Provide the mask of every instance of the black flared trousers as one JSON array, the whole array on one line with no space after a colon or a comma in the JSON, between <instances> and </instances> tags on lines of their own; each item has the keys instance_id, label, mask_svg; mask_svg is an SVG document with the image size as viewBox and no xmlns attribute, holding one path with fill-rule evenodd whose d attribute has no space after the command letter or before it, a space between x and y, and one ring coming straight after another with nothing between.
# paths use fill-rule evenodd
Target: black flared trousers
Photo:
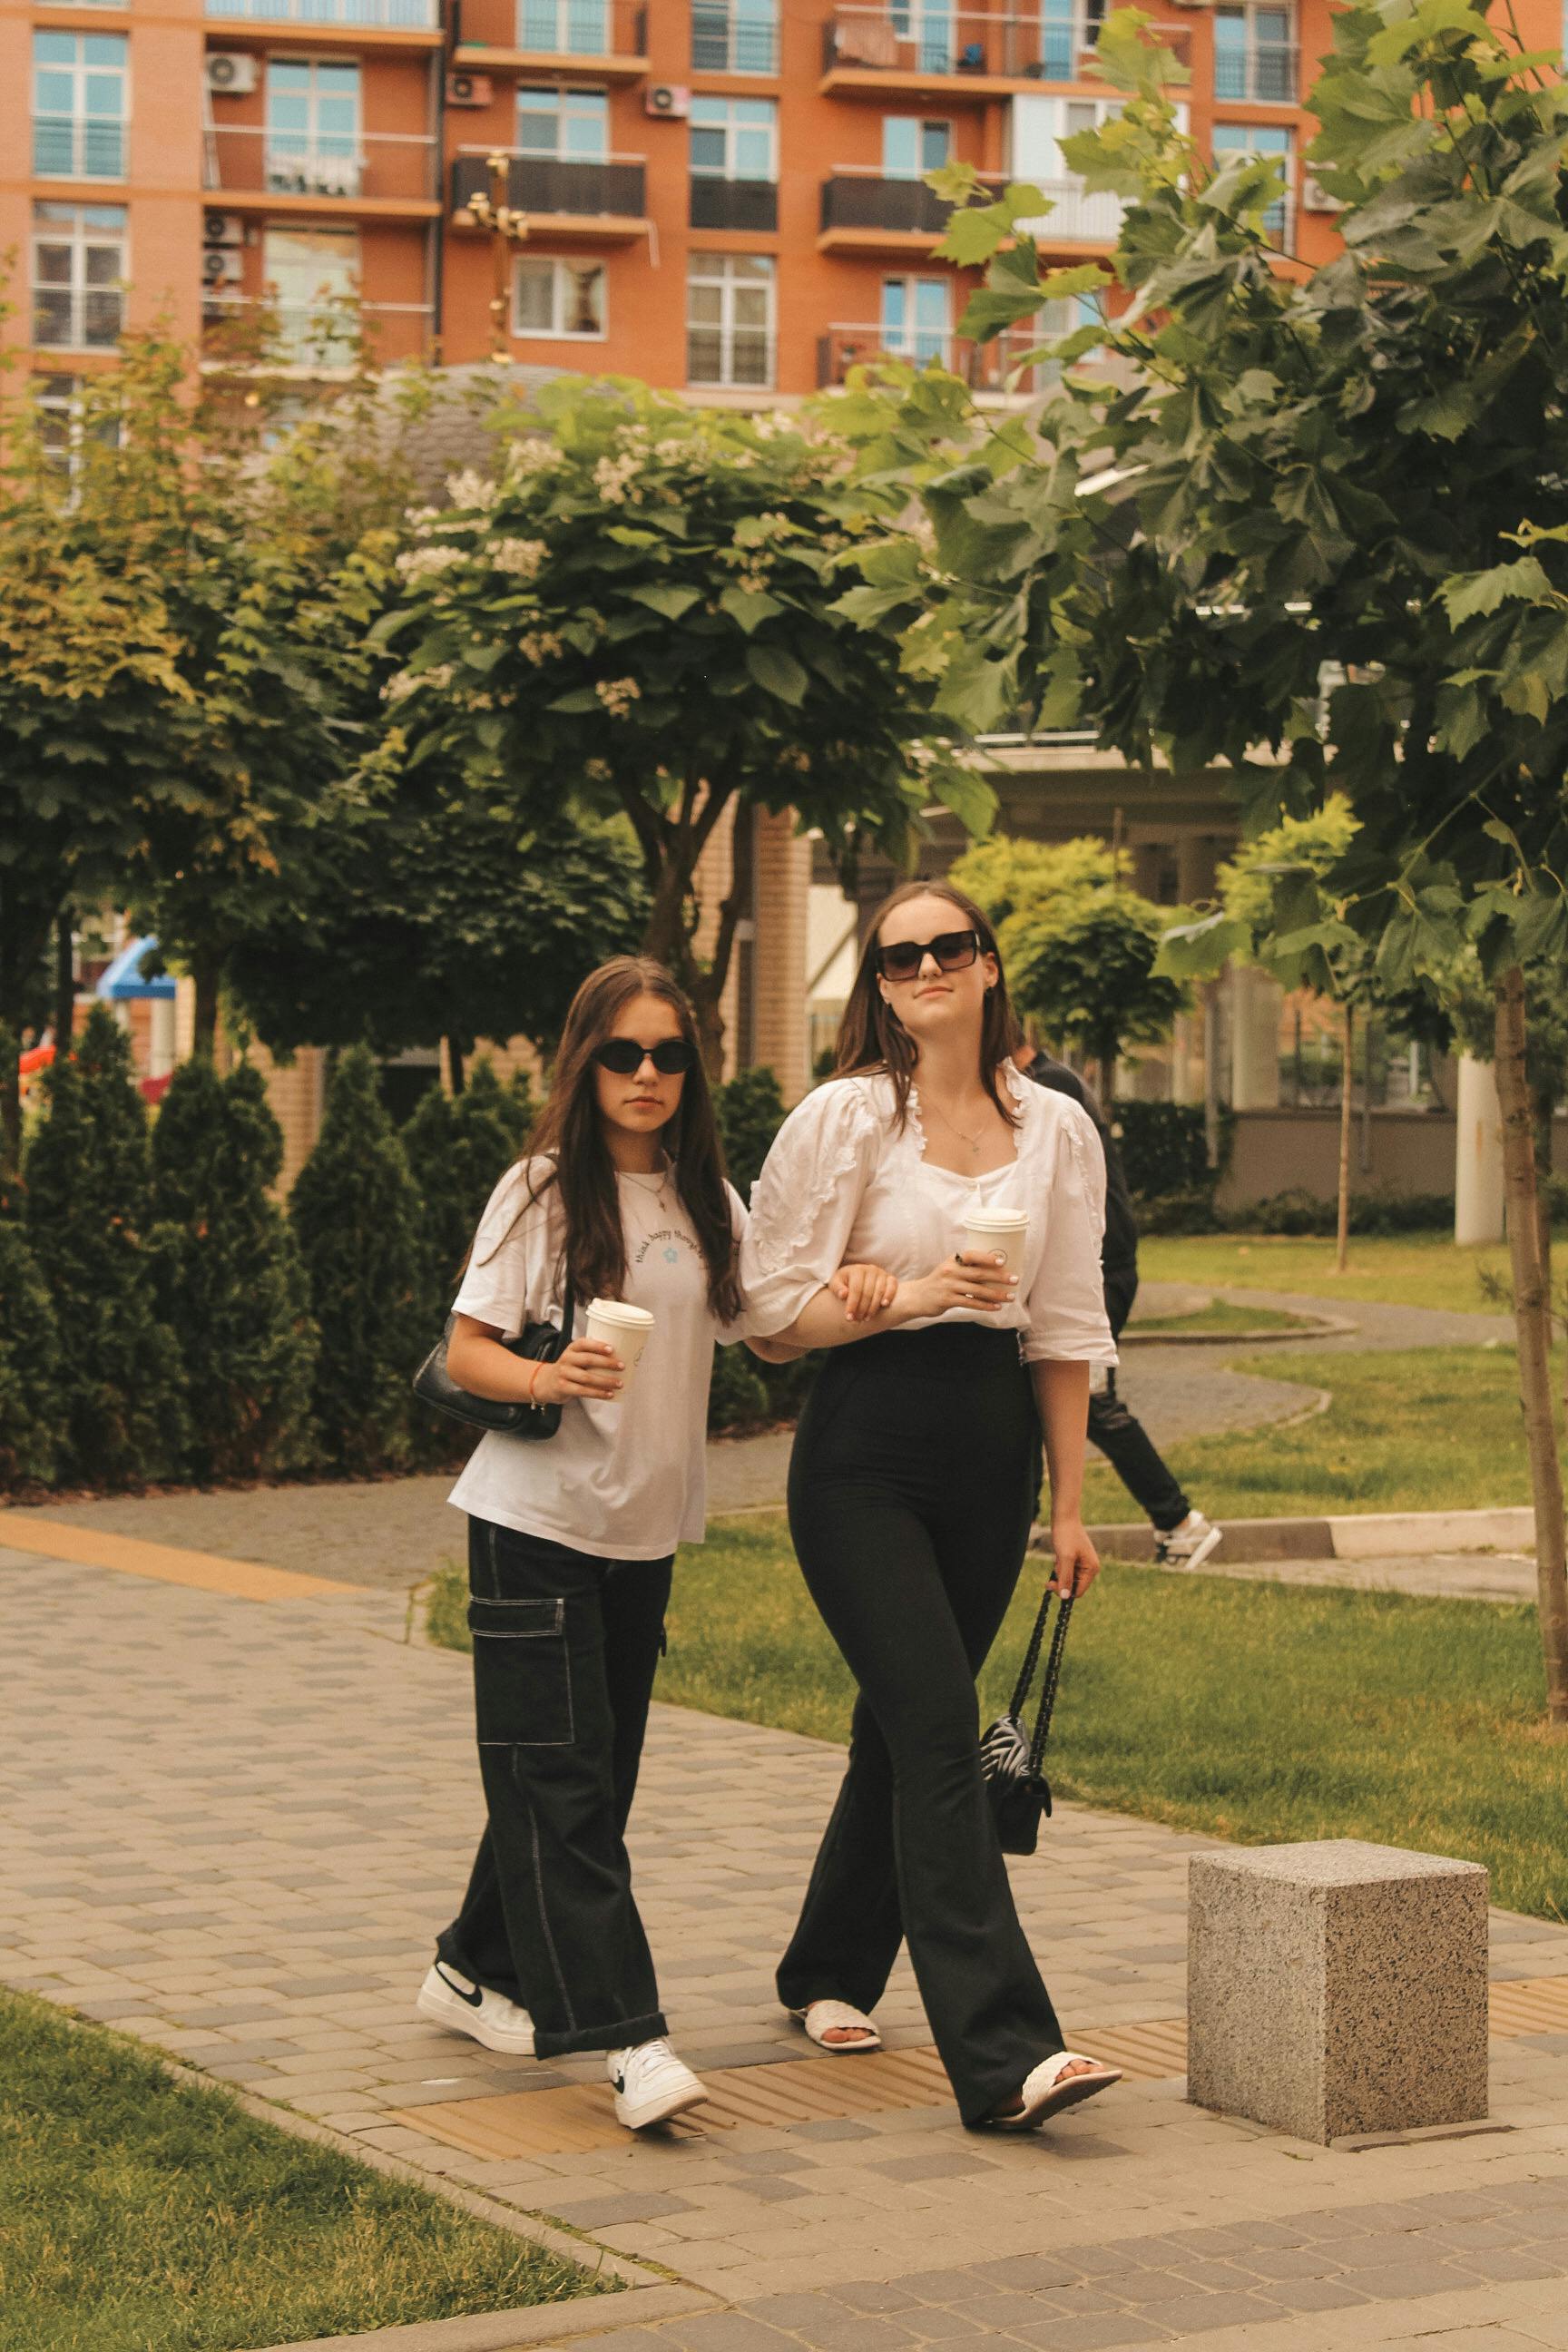
<instances>
[{"instance_id":1,"label":"black flared trousers","mask_svg":"<svg viewBox=\"0 0 1568 2352\"><path fill-rule=\"evenodd\" d=\"M1039 1475L1039 1433L1032 1390L1014 1334L963 1324L885 1335L848 1345L828 1357L799 1425L788 1481L791 1531L809 1591L858 1684L848 1767L821 1845L796 1930L777 1973L779 1997L791 2009L827 1997L873 2008L905 1936L932 2034L967 2124L1016 2095L1031 2068L1065 2046L1056 2015L1019 1921L980 1773L975 1678L1006 1612L1024 1560Z\"/></svg>"}]
</instances>

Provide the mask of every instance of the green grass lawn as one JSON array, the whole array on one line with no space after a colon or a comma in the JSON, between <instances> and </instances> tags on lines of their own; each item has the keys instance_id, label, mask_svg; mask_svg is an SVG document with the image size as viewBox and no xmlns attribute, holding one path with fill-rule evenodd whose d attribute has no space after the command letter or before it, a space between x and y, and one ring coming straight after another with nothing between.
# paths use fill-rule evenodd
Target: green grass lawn
<instances>
[{"instance_id":1,"label":"green grass lawn","mask_svg":"<svg viewBox=\"0 0 1568 2352\"><path fill-rule=\"evenodd\" d=\"M1213 1517L1313 1516L1345 1512L1465 1508L1530 1501L1530 1486L1518 1398L1516 1360L1508 1348L1428 1349L1362 1354L1313 1354L1279 1348L1247 1360L1247 1370L1331 1391L1330 1408L1287 1427L1268 1426L1187 1440L1168 1448L1168 1459L1199 1506ZM1139 1516L1119 1480L1092 1453L1086 1487L1087 1516L1095 1523L1124 1522ZM1195 1384L1220 1351L1194 1351L1190 1374ZM1126 1358L1126 1391L1137 1402L1138 1350ZM1554 1362L1554 1385L1562 1394L1562 1355Z\"/></svg>"},{"instance_id":2,"label":"green grass lawn","mask_svg":"<svg viewBox=\"0 0 1568 2352\"><path fill-rule=\"evenodd\" d=\"M1311 1294L1326 1300L1369 1300L1469 1311L1507 1311L1483 1289L1483 1276L1506 1283L1509 1261L1504 1248L1461 1248L1441 1234L1352 1239L1348 1272L1341 1277L1334 1273L1334 1243L1329 1239L1257 1235L1150 1236L1140 1243L1139 1266L1144 1279L1188 1282L1204 1286L1232 1285Z\"/></svg>"},{"instance_id":3,"label":"green grass lawn","mask_svg":"<svg viewBox=\"0 0 1568 2352\"><path fill-rule=\"evenodd\" d=\"M218 2352L563 2300L609 2285L407 2183L387 2179L343 2156L253 2118L226 2093L177 2084L140 2044L100 2028L76 2026L41 2000L0 1993L0 2352Z\"/></svg>"},{"instance_id":4,"label":"green grass lawn","mask_svg":"<svg viewBox=\"0 0 1568 2352\"><path fill-rule=\"evenodd\" d=\"M1216 1299L1205 1307L1194 1311L1160 1316L1139 1316L1131 1326L1132 1330L1163 1337L1189 1335L1241 1336L1261 1332L1302 1330L1301 1318L1285 1311L1238 1305Z\"/></svg>"},{"instance_id":5,"label":"green grass lawn","mask_svg":"<svg viewBox=\"0 0 1568 2352\"><path fill-rule=\"evenodd\" d=\"M1568 1746L1541 1734L1544 1684L1534 1613L1530 1608L1239 1581L1113 1566L1074 1618L1053 1735L1051 1778L1061 1793L1119 1811L1247 1843L1350 1835L1481 1861L1492 1869L1494 1899L1516 1909L1568 1920L1568 1857L1561 1830L1568 1800ZM805 1591L781 1518L725 1521L679 1559L660 1697L710 1712L842 1740L853 1692L849 1675ZM1004 1706L1045 1571L1032 1562L982 1685L983 1720Z\"/></svg>"},{"instance_id":6,"label":"green grass lawn","mask_svg":"<svg viewBox=\"0 0 1568 2352\"><path fill-rule=\"evenodd\" d=\"M1074 1620L1053 1741L1052 1780L1060 1792L1100 1806L1247 1843L1347 1835L1478 1860L1490 1867L1496 1901L1542 1916L1568 1919L1568 1857L1561 1830L1568 1798L1568 1745L1542 1732L1544 1685L1534 1611L1520 1606L1237 1581L1113 1564ZM679 1559L659 1697L704 1711L840 1741L846 1737L853 1683L802 1584L781 1514L723 1520ZM1046 1569L1032 1560L981 1689L985 1717L1005 1705ZM460 1647L467 1631L448 1613Z\"/></svg>"}]
</instances>

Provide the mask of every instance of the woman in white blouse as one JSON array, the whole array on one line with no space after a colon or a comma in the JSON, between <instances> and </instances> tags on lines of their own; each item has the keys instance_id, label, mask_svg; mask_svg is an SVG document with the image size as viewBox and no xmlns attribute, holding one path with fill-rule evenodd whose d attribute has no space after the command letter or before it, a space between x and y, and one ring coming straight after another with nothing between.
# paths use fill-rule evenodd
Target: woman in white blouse
<instances>
[{"instance_id":1,"label":"woman in white blouse","mask_svg":"<svg viewBox=\"0 0 1568 2352\"><path fill-rule=\"evenodd\" d=\"M1100 1567L1080 1516L1090 1368L1117 1360L1101 1297L1104 1160L1092 1122L1078 1105L1024 1079L1013 1060L1023 1041L1008 1002L994 936L977 906L948 885L921 883L893 892L874 921L839 1034L838 1075L808 1096L784 1122L754 1189L741 1270L752 1328L830 1353L800 1423L788 1480L791 1530L809 1590L858 1683L847 1769L777 1982L781 1999L815 2041L843 2053L879 2046L870 2017L903 1937L964 2123L1025 2129L1119 2080L1116 2071L1068 2050L1017 1916L980 1773L974 1678L1005 1615L1026 1555L1045 1432L1058 1590L1084 1593ZM977 1206L1027 1212L1020 1269L963 1246L966 1214ZM846 1282L846 1260L875 1264L888 1278Z\"/></svg>"}]
</instances>

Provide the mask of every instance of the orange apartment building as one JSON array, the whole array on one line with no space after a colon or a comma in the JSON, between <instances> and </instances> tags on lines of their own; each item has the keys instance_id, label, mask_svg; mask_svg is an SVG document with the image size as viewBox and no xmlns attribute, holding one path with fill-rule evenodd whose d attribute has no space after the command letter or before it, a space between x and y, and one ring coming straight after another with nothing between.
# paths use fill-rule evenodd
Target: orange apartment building
<instances>
[{"instance_id":1,"label":"orange apartment building","mask_svg":"<svg viewBox=\"0 0 1568 2352\"><path fill-rule=\"evenodd\" d=\"M1108 106L1091 67L1107 0L1000 0L989 7L939 0L0 0L0 250L16 256L10 338L63 409L74 377L110 360L120 328L162 316L216 359L230 324L268 301L301 369L343 362L343 318L358 317L379 359L481 360L489 352L490 241L466 209L498 152L529 235L510 266L510 355L523 363L625 373L715 401L799 396L839 380L851 360L881 350L943 361L993 382L1000 362L958 342L964 283L932 257L943 214L921 175L946 157L1043 184L1054 203L1041 242L1063 261L1105 252L1116 237L1118 200L1085 194L1063 163L1058 142ZM1299 162L1310 126L1300 103L1327 40L1329 0L1152 0L1161 36L1190 70L1190 121L1205 144L1265 148L1287 158L1290 243L1310 258L1331 249L1333 218Z\"/></svg>"}]
</instances>

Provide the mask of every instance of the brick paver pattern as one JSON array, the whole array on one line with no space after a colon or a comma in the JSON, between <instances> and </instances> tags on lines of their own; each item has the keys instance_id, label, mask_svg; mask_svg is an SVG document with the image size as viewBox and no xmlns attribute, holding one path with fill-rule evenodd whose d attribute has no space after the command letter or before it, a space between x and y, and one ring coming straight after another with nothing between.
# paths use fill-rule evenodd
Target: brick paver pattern
<instances>
[{"instance_id":1,"label":"brick paver pattern","mask_svg":"<svg viewBox=\"0 0 1568 2352\"><path fill-rule=\"evenodd\" d=\"M0 1551L0 1685L7 1727L0 1779L8 1832L0 1864L0 1979L112 2022L275 2103L688 2281L717 2300L699 2316L639 2325L634 2296L603 2307L605 2351L742 2352L787 2342L847 2352L974 2338L1060 2352L1217 2335L1250 2352L1319 2352L1432 2336L1449 2352L1477 2346L1568 2345L1568 2033L1519 2034L1494 2046L1493 2131L1356 2152L1318 2148L1187 2106L1180 2080L1134 2081L1032 2139L964 2134L947 2105L658 2136L579 2154L486 2161L419 2132L417 2108L595 2078L591 2061L544 2066L499 2057L426 2025L411 2006L436 1931L458 1897L480 1816L466 1661L407 1639L402 1604L384 1592L261 1603ZM678 2046L700 2067L762 2066L808 2053L774 2003L770 1980L841 1765L837 1750L794 1736L659 1706L632 1838L638 1881ZM1179 2015L1184 2005L1185 1857L1211 1842L1079 1807L1062 1807L1037 1856L1016 1865L1019 1905L1070 2032ZM1568 1929L1495 1913L1494 1976L1568 1979ZM930 2040L904 1965L879 2015L892 2048Z\"/></svg>"}]
</instances>

